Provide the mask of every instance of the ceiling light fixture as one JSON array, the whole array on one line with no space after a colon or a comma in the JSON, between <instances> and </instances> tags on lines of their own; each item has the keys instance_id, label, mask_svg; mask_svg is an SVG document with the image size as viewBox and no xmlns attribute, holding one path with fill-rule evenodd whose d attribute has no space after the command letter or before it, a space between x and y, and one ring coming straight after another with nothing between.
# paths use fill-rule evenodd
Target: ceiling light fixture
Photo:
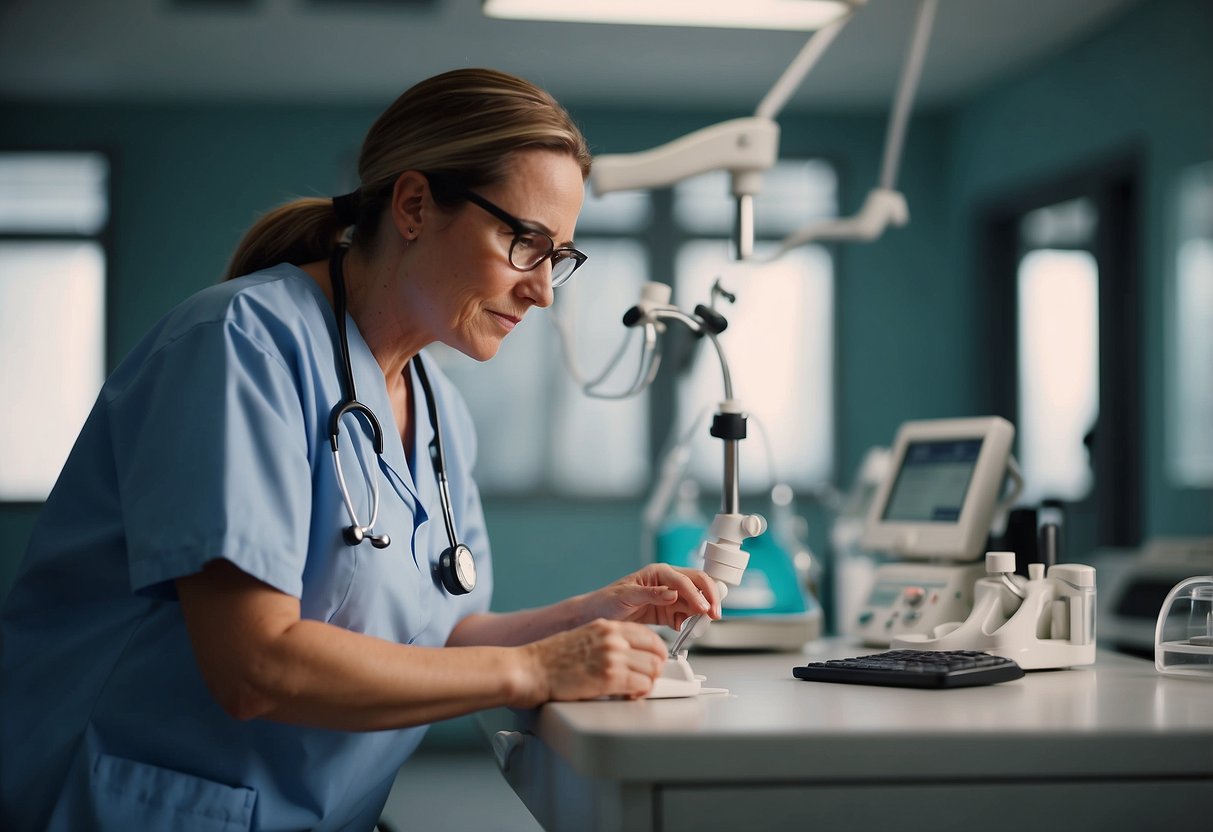
<instances>
[{"instance_id":1,"label":"ceiling light fixture","mask_svg":"<svg viewBox=\"0 0 1213 832\"><path fill-rule=\"evenodd\" d=\"M521 20L701 27L814 31L837 20L867 0L748 0L744 2L721 2L717 0L483 0L483 12L490 17Z\"/></svg>"}]
</instances>

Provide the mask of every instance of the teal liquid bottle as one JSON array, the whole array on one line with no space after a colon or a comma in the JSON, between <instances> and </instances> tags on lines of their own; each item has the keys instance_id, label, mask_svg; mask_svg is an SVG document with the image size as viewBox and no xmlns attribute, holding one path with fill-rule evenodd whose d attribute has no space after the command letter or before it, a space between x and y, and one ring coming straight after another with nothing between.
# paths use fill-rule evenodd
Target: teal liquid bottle
<instances>
[{"instance_id":1,"label":"teal liquid bottle","mask_svg":"<svg viewBox=\"0 0 1213 832\"><path fill-rule=\"evenodd\" d=\"M742 547L751 556L739 586L730 589L722 604L722 611L725 617L791 614L805 613L808 609L804 592L791 555L780 543L772 528L761 535L743 542Z\"/></svg>"},{"instance_id":2,"label":"teal liquid bottle","mask_svg":"<svg viewBox=\"0 0 1213 832\"><path fill-rule=\"evenodd\" d=\"M706 537L709 521L700 508L698 502L699 492L698 485L692 480L684 480L679 486L673 509L666 520L657 530L655 557L657 561L680 567L701 568L703 562L702 545Z\"/></svg>"}]
</instances>

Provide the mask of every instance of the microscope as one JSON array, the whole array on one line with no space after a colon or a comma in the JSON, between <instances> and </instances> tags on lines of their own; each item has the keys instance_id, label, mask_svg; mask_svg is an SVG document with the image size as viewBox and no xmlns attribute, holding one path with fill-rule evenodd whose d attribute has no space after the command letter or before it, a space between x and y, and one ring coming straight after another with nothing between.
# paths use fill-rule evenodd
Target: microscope
<instances>
[{"instance_id":1,"label":"microscope","mask_svg":"<svg viewBox=\"0 0 1213 832\"><path fill-rule=\"evenodd\" d=\"M741 546L742 541L763 534L768 524L761 515L740 513L739 443L747 435L747 417L734 395L731 375L726 357L717 337L727 326L726 319L710 307L699 304L691 315L669 303L669 287L663 284L648 284L640 303L628 310L623 319L627 327L644 326L647 341L653 341L667 322L681 322L697 336L706 337L714 347L722 369L724 396L713 419L709 434L723 441L723 476L721 509L711 524L703 550L703 571L716 582L721 597L740 584L750 556ZM692 696L711 690L702 688L703 677L695 675L687 660L687 641L703 634L710 621L703 615L694 615L685 620L670 648L667 661L647 698L678 698Z\"/></svg>"}]
</instances>

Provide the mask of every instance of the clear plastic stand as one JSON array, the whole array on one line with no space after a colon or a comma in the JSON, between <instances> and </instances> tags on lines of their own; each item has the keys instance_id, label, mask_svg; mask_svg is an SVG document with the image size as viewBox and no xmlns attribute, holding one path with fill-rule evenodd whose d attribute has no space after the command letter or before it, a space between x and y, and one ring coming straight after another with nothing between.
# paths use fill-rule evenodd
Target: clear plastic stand
<instances>
[{"instance_id":1,"label":"clear plastic stand","mask_svg":"<svg viewBox=\"0 0 1213 832\"><path fill-rule=\"evenodd\" d=\"M1155 637L1155 665L1158 672L1170 675L1203 678L1213 681L1213 576L1197 576L1182 581L1170 591L1160 611Z\"/></svg>"}]
</instances>

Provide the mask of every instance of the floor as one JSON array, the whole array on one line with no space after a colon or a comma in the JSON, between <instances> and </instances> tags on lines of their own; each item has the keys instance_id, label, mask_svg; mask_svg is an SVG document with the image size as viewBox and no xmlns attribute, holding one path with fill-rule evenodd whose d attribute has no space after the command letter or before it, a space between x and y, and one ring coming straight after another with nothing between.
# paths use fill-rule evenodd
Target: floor
<instances>
[{"instance_id":1,"label":"floor","mask_svg":"<svg viewBox=\"0 0 1213 832\"><path fill-rule=\"evenodd\" d=\"M542 828L500 774L491 750L463 751L419 751L402 768L388 799L383 815L385 832L423 832L427 830L448 830L456 832L542 832Z\"/></svg>"}]
</instances>

